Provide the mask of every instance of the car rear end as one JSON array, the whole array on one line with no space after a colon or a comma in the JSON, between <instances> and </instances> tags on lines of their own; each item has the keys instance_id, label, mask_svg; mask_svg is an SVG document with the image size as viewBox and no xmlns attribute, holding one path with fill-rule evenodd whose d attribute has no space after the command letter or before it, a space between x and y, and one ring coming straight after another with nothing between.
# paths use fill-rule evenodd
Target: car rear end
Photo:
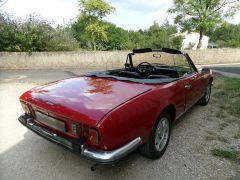
<instances>
[{"instance_id":1,"label":"car rear end","mask_svg":"<svg viewBox=\"0 0 240 180\"><path fill-rule=\"evenodd\" d=\"M19 121L28 128L39 135L68 149L78 152L83 156L98 163L111 163L119 159L138 147L141 143L143 139L135 136L126 138L123 142L121 138L111 138L115 131L111 129L106 130L101 127L106 125L106 123L99 123L104 121L105 117L117 107L124 104L134 98L140 96L144 93L149 91L151 87L136 84L104 79L105 80L90 78L76 78L52 83L34 88L24 93L19 99L25 113L19 117ZM116 119L115 118L108 120L107 127L111 126ZM106 91L102 86L110 88L111 86L111 91ZM95 90L96 84L100 84L101 87ZM125 93L127 89L129 93ZM122 136L120 133L118 137Z\"/></svg>"},{"instance_id":2,"label":"car rear end","mask_svg":"<svg viewBox=\"0 0 240 180\"><path fill-rule=\"evenodd\" d=\"M98 146L99 142L99 135L98 131L95 127L93 128L86 125L70 119L61 115L52 112L31 104L27 102L21 101L21 104L25 112L26 113L19 117L19 121L24 125L39 135L44 137L63 146L68 149L79 152L81 151L81 144L87 144L93 147Z\"/></svg>"}]
</instances>

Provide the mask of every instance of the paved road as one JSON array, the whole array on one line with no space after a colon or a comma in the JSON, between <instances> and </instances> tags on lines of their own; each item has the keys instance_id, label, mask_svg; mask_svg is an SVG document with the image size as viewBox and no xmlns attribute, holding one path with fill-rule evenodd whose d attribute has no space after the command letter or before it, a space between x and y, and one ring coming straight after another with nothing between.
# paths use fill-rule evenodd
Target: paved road
<instances>
[{"instance_id":1,"label":"paved road","mask_svg":"<svg viewBox=\"0 0 240 180\"><path fill-rule=\"evenodd\" d=\"M220 111L210 103L207 107L195 106L187 113L174 125L169 146L166 152L160 160L150 160L142 156L136 151L121 161L113 167L109 166L98 166L95 172L90 172L90 167L93 163L69 151L38 136L21 125L17 120L18 116L23 113L18 97L27 90L39 84L64 78L74 77L83 73L89 70L41 70L37 71L29 70L17 70L15 71L0 71L0 180L19 179L57 179L55 180L64 179L68 180L75 179L77 180L82 179L104 179L124 179L145 179L149 180L162 179L237 179L240 175L235 165L224 159L215 158L211 154L211 149L216 144L207 142L205 139L209 132L218 133L218 125L221 121L215 118L214 112ZM234 136L232 133L236 125L235 124L227 126L231 129L227 134Z\"/></svg>"},{"instance_id":2,"label":"paved road","mask_svg":"<svg viewBox=\"0 0 240 180\"><path fill-rule=\"evenodd\" d=\"M229 73L239 74L240 76L240 66L238 67L209 67L214 70L221 71Z\"/></svg>"},{"instance_id":3,"label":"paved road","mask_svg":"<svg viewBox=\"0 0 240 180\"><path fill-rule=\"evenodd\" d=\"M228 76L233 77L240 78L240 63L236 64L232 64L216 65L206 66L204 67L208 67L210 68L214 71L222 74Z\"/></svg>"}]
</instances>

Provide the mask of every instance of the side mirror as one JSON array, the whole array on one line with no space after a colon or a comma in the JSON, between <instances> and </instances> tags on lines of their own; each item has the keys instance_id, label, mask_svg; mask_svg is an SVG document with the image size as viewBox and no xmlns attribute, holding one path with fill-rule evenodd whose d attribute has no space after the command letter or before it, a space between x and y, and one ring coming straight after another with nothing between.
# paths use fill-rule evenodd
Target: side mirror
<instances>
[{"instance_id":1,"label":"side mirror","mask_svg":"<svg viewBox=\"0 0 240 180\"><path fill-rule=\"evenodd\" d=\"M201 72L202 74L206 74L210 73L210 69L208 68L204 68L206 67L202 68Z\"/></svg>"}]
</instances>

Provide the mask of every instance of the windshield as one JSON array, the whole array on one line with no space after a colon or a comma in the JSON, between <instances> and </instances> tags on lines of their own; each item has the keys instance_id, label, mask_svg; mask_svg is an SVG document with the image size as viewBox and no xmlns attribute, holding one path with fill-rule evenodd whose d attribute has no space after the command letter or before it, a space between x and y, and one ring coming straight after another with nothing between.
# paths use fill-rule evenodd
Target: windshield
<instances>
[{"instance_id":1,"label":"windshield","mask_svg":"<svg viewBox=\"0 0 240 180\"><path fill-rule=\"evenodd\" d=\"M135 67L141 63L143 62L147 62L152 64L156 66L175 66L173 67L181 66L185 66L189 67L187 60L186 62L186 57L182 54L173 54L162 52L151 52L147 53L140 53L132 55L132 60L134 68Z\"/></svg>"},{"instance_id":2,"label":"windshield","mask_svg":"<svg viewBox=\"0 0 240 180\"><path fill-rule=\"evenodd\" d=\"M175 81L175 80L189 76L197 71L190 58L187 54L184 54L178 50L163 48L159 50L153 50L149 48L141 49L133 50L133 52L128 54L126 63L124 67L120 69L118 68L101 72L94 72L87 75L91 76L95 76L103 78L112 78L120 80L133 81L133 82L154 84L155 83L163 83Z\"/></svg>"}]
</instances>

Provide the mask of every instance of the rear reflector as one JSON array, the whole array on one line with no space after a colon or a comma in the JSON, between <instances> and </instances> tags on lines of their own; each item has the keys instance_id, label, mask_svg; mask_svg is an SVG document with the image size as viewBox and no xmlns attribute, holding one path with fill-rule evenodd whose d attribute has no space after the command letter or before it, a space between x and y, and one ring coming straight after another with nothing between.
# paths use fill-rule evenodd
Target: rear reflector
<instances>
[{"instance_id":1,"label":"rear reflector","mask_svg":"<svg viewBox=\"0 0 240 180\"><path fill-rule=\"evenodd\" d=\"M35 112L36 118L36 120L41 123L45 125L60 131L65 132L66 132L66 127L64 122L60 120L56 119L41 113L37 111Z\"/></svg>"}]
</instances>

